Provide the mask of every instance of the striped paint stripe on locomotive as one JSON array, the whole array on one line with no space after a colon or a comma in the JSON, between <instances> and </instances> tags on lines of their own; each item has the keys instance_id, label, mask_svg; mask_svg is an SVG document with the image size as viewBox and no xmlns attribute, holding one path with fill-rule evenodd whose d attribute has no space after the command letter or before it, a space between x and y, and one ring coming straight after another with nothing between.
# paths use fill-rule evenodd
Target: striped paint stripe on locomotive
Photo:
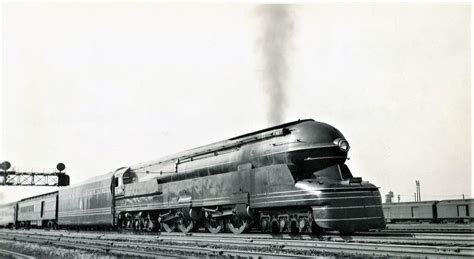
<instances>
[{"instance_id":1,"label":"striped paint stripe on locomotive","mask_svg":"<svg viewBox=\"0 0 474 259\"><path fill-rule=\"evenodd\" d=\"M293 191L277 192L264 194L252 195L250 198L250 203L251 207L259 208L260 207L269 207L265 205L275 206L275 204L282 203L292 203L314 201L337 200L346 200L365 199L369 198L378 199L380 196L370 191L363 192L359 191L351 191L332 193L327 193L319 191L291 190ZM119 210L130 211L142 209L143 210L155 210L179 208L188 203L190 201L183 202L176 201L172 202L159 202L143 204L128 204L115 207ZM200 206L221 205L235 203L237 202L236 198L232 196L226 196L226 197L199 199L200 200L191 200L190 203L193 206ZM365 208L374 207L381 208L381 205L366 205L359 208ZM355 208L355 206L343 206L338 209L349 208ZM245 198L239 197L240 202L247 202ZM343 194L349 194L352 196L340 196ZM316 193L321 197L315 197ZM331 196L339 195L336 197L331 197ZM293 199L296 197L301 197L297 199ZM354 194L360 194L358 195L352 195Z\"/></svg>"},{"instance_id":2,"label":"striped paint stripe on locomotive","mask_svg":"<svg viewBox=\"0 0 474 259\"><path fill-rule=\"evenodd\" d=\"M356 218L341 218L325 219L316 219L317 222L323 222L340 221L348 221L363 220L374 219L372 220L379 219L384 219L384 217L360 217Z\"/></svg>"},{"instance_id":3,"label":"striped paint stripe on locomotive","mask_svg":"<svg viewBox=\"0 0 474 259\"><path fill-rule=\"evenodd\" d=\"M77 210L69 211L60 211L58 215L59 218L70 217L84 216L97 215L103 215L110 214L112 213L111 208L112 207L104 207L106 208L90 209Z\"/></svg>"},{"instance_id":4,"label":"striped paint stripe on locomotive","mask_svg":"<svg viewBox=\"0 0 474 259\"><path fill-rule=\"evenodd\" d=\"M275 204L282 203L289 203L287 202L293 203L309 201L322 200L320 201L329 200L339 200L356 199L375 198L380 197L378 196L355 196L353 197L342 197L322 198L312 198L314 197L304 199L280 200L268 201L268 200L260 202L255 202L250 204L252 204L256 207L258 207L254 205L265 205L271 203L273 207ZM279 197L271 197L271 199L277 198Z\"/></svg>"}]
</instances>

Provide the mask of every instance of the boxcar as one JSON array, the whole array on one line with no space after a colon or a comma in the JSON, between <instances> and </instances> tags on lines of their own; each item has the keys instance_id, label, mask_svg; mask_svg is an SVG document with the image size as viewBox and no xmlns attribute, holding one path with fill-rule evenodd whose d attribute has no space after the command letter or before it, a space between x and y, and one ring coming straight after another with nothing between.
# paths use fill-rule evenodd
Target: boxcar
<instances>
[{"instance_id":1,"label":"boxcar","mask_svg":"<svg viewBox=\"0 0 474 259\"><path fill-rule=\"evenodd\" d=\"M399 203L383 204L383 209L385 218L387 222L408 221L420 221L433 222L436 218L436 201L427 201L423 202L407 202Z\"/></svg>"},{"instance_id":2,"label":"boxcar","mask_svg":"<svg viewBox=\"0 0 474 259\"><path fill-rule=\"evenodd\" d=\"M34 226L43 227L56 225L57 219L57 202L58 192L57 191L48 193L39 195L24 199L18 202L17 219L17 223L21 227L27 227Z\"/></svg>"},{"instance_id":3,"label":"boxcar","mask_svg":"<svg viewBox=\"0 0 474 259\"><path fill-rule=\"evenodd\" d=\"M443 222L469 222L473 221L474 207L474 199L465 199L461 200L447 200L439 201L436 206L438 215L438 221Z\"/></svg>"},{"instance_id":4,"label":"boxcar","mask_svg":"<svg viewBox=\"0 0 474 259\"><path fill-rule=\"evenodd\" d=\"M58 215L58 224L61 226L110 226L113 224L111 185L112 174L106 174L91 179L84 183L69 187L63 188L59 190Z\"/></svg>"},{"instance_id":5,"label":"boxcar","mask_svg":"<svg viewBox=\"0 0 474 259\"><path fill-rule=\"evenodd\" d=\"M0 227L13 227L15 224L16 214L16 210L17 202L12 202L14 203L11 203L0 205Z\"/></svg>"}]
</instances>

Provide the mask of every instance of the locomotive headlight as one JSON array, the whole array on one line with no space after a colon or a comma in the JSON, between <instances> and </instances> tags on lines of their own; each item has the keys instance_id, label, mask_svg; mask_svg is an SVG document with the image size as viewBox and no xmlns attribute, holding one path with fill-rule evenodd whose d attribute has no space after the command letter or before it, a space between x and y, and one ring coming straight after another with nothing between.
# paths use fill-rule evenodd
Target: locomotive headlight
<instances>
[{"instance_id":1,"label":"locomotive headlight","mask_svg":"<svg viewBox=\"0 0 474 259\"><path fill-rule=\"evenodd\" d=\"M339 147L341 150L346 152L349 151L350 147L348 142L345 140L343 140L339 142Z\"/></svg>"},{"instance_id":2,"label":"locomotive headlight","mask_svg":"<svg viewBox=\"0 0 474 259\"><path fill-rule=\"evenodd\" d=\"M341 151L348 152L350 148L350 146L348 142L344 139L339 138L334 141L335 144L338 145L341 150Z\"/></svg>"}]
</instances>

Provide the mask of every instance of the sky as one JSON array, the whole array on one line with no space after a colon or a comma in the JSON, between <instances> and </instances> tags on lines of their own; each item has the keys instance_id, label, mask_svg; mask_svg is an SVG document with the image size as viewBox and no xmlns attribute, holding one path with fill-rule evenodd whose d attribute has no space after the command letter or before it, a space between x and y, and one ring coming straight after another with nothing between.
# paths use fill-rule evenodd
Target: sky
<instances>
[{"instance_id":1,"label":"sky","mask_svg":"<svg viewBox=\"0 0 474 259\"><path fill-rule=\"evenodd\" d=\"M2 52L0 161L8 160L19 170L54 168L58 162L64 162L72 184L113 170L271 126L275 123L310 118L331 124L342 132L351 145L349 165L353 174L380 186L382 195L391 190L404 201L414 200L415 180L420 180L422 200L472 197L471 78L470 6L466 4L428 3L397 3L381 4L359 3L324 3L278 6L273 16L274 7L249 4L181 3L41 3L2 2ZM0 191L4 203L58 189L54 187L3 187Z\"/></svg>"}]
</instances>

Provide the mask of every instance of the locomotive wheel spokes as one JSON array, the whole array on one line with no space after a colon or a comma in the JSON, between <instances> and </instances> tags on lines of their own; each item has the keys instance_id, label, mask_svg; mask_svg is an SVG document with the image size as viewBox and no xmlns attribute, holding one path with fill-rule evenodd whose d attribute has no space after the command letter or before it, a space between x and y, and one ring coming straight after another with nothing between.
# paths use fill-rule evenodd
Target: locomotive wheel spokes
<instances>
[{"instance_id":1,"label":"locomotive wheel spokes","mask_svg":"<svg viewBox=\"0 0 474 259\"><path fill-rule=\"evenodd\" d=\"M261 232L265 233L266 231L267 233L270 228L270 221L267 219L262 219L261 222Z\"/></svg>"},{"instance_id":2,"label":"locomotive wheel spokes","mask_svg":"<svg viewBox=\"0 0 474 259\"><path fill-rule=\"evenodd\" d=\"M210 233L216 234L220 232L224 229L224 220L222 219L211 218L207 218L206 221L206 227Z\"/></svg>"},{"instance_id":3,"label":"locomotive wheel spokes","mask_svg":"<svg viewBox=\"0 0 474 259\"><path fill-rule=\"evenodd\" d=\"M178 228L179 228L181 232L186 233L190 232L194 227L195 224L194 223L192 220L188 220L182 219L178 224Z\"/></svg>"},{"instance_id":4,"label":"locomotive wheel spokes","mask_svg":"<svg viewBox=\"0 0 474 259\"><path fill-rule=\"evenodd\" d=\"M162 222L163 229L167 232L170 233L174 231L176 227L176 226L175 222Z\"/></svg>"},{"instance_id":5,"label":"locomotive wheel spokes","mask_svg":"<svg viewBox=\"0 0 474 259\"><path fill-rule=\"evenodd\" d=\"M138 215L137 215L134 221L134 229L139 231L143 230L143 220L144 222L142 215L140 214Z\"/></svg>"},{"instance_id":6,"label":"locomotive wheel spokes","mask_svg":"<svg viewBox=\"0 0 474 259\"><path fill-rule=\"evenodd\" d=\"M235 216L227 220L227 224L226 225L228 230L235 234L240 234L243 232L244 232L248 225L248 223L246 219L243 219L237 216Z\"/></svg>"},{"instance_id":7,"label":"locomotive wheel spokes","mask_svg":"<svg viewBox=\"0 0 474 259\"><path fill-rule=\"evenodd\" d=\"M120 224L120 228L123 229L127 229L128 219L126 218L122 218Z\"/></svg>"},{"instance_id":8,"label":"locomotive wheel spokes","mask_svg":"<svg viewBox=\"0 0 474 259\"><path fill-rule=\"evenodd\" d=\"M308 224L306 219L301 218L299 221L299 226L298 224L299 231L300 233L304 232L307 228L307 226Z\"/></svg>"},{"instance_id":9,"label":"locomotive wheel spokes","mask_svg":"<svg viewBox=\"0 0 474 259\"><path fill-rule=\"evenodd\" d=\"M153 231L155 227L155 225L152 219L151 220L151 216L148 212L147 215L145 218L144 222L144 226L147 231Z\"/></svg>"},{"instance_id":10,"label":"locomotive wheel spokes","mask_svg":"<svg viewBox=\"0 0 474 259\"><path fill-rule=\"evenodd\" d=\"M141 212L137 215L135 222L135 229L137 230L144 231L148 230L149 219L150 219L149 213Z\"/></svg>"},{"instance_id":11,"label":"locomotive wheel spokes","mask_svg":"<svg viewBox=\"0 0 474 259\"><path fill-rule=\"evenodd\" d=\"M279 232L282 233L287 229L287 223L285 219L283 218L281 218L279 222Z\"/></svg>"},{"instance_id":12,"label":"locomotive wheel spokes","mask_svg":"<svg viewBox=\"0 0 474 259\"><path fill-rule=\"evenodd\" d=\"M125 220L126 224L125 225L127 229L132 229L134 225L134 221L132 215L128 213L125 216Z\"/></svg>"}]
</instances>

